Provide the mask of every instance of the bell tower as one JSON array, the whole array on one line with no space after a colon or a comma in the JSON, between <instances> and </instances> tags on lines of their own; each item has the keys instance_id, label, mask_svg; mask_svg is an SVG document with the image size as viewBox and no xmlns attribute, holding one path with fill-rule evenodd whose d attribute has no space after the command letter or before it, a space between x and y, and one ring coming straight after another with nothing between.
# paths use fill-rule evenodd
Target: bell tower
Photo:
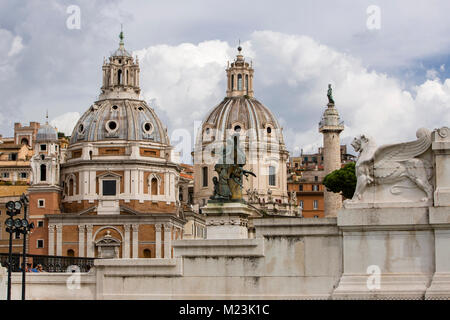
<instances>
[{"instance_id":1,"label":"bell tower","mask_svg":"<svg viewBox=\"0 0 450 320\"><path fill-rule=\"evenodd\" d=\"M226 70L228 79L227 84L227 97L247 96L252 97L254 96L253 85L253 76L254 70L251 63L246 62L241 52L242 48L239 44L238 48L238 54L235 60L230 64Z\"/></svg>"},{"instance_id":2,"label":"bell tower","mask_svg":"<svg viewBox=\"0 0 450 320\"><path fill-rule=\"evenodd\" d=\"M122 30L119 36L120 40L118 49L111 54L108 61L104 60L102 68L103 72L103 78L100 97L99 95L99 100L120 98L118 99L139 99L140 90L139 83L139 75L140 71L138 58L134 59L129 52L124 48L124 36Z\"/></svg>"}]
</instances>

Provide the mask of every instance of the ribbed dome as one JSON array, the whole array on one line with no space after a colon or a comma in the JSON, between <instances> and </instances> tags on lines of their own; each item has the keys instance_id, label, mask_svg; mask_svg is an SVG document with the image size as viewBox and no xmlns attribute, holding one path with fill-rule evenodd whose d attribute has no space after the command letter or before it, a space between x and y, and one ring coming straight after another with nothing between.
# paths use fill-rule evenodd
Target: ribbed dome
<instances>
[{"instance_id":1,"label":"ribbed dome","mask_svg":"<svg viewBox=\"0 0 450 320\"><path fill-rule=\"evenodd\" d=\"M112 141L116 140L143 141L156 142L164 144L169 144L169 139L165 128L157 116L153 109L148 106L145 101L137 100L116 99L100 100L90 107L79 120L74 129L72 134L70 144L86 141Z\"/></svg>"},{"instance_id":2,"label":"ribbed dome","mask_svg":"<svg viewBox=\"0 0 450 320\"><path fill-rule=\"evenodd\" d=\"M269 128L270 133L275 136L279 143L284 143L283 136L280 129L281 129L277 120L270 110L257 100L251 97L242 97L227 97L207 115L203 123L203 130L213 129L223 133L224 130L235 129L237 125L243 130L255 129L257 141L261 139L261 134L265 134Z\"/></svg>"},{"instance_id":3,"label":"ribbed dome","mask_svg":"<svg viewBox=\"0 0 450 320\"><path fill-rule=\"evenodd\" d=\"M57 142L58 140L57 130L48 124L44 124L46 125L41 126L38 131L36 135L36 142Z\"/></svg>"}]
</instances>

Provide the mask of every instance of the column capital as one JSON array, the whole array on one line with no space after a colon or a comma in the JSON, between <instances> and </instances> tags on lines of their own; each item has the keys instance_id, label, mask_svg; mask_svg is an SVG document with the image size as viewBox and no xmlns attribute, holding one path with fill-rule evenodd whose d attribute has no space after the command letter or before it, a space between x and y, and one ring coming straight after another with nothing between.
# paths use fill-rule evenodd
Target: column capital
<instances>
[{"instance_id":1,"label":"column capital","mask_svg":"<svg viewBox=\"0 0 450 320\"><path fill-rule=\"evenodd\" d=\"M92 233L93 229L93 225L86 225L86 229L88 233Z\"/></svg>"},{"instance_id":2,"label":"column capital","mask_svg":"<svg viewBox=\"0 0 450 320\"><path fill-rule=\"evenodd\" d=\"M52 225L48 225L49 232L54 232L55 230L55 226L53 223Z\"/></svg>"},{"instance_id":3,"label":"column capital","mask_svg":"<svg viewBox=\"0 0 450 320\"><path fill-rule=\"evenodd\" d=\"M78 225L78 228L79 232L84 232L86 228L86 225L80 224L82 225Z\"/></svg>"},{"instance_id":4,"label":"column capital","mask_svg":"<svg viewBox=\"0 0 450 320\"><path fill-rule=\"evenodd\" d=\"M139 228L139 224L133 224L131 225L133 230L133 231L137 232Z\"/></svg>"},{"instance_id":5,"label":"column capital","mask_svg":"<svg viewBox=\"0 0 450 320\"><path fill-rule=\"evenodd\" d=\"M163 224L166 231L166 229L169 229L174 225L170 222L166 223Z\"/></svg>"},{"instance_id":6,"label":"column capital","mask_svg":"<svg viewBox=\"0 0 450 320\"><path fill-rule=\"evenodd\" d=\"M127 232L129 232L131 228L131 225L129 224L124 224L124 230Z\"/></svg>"},{"instance_id":7,"label":"column capital","mask_svg":"<svg viewBox=\"0 0 450 320\"><path fill-rule=\"evenodd\" d=\"M158 223L159 224L155 224L155 228L156 232L161 232L162 228L162 224Z\"/></svg>"},{"instance_id":8,"label":"column capital","mask_svg":"<svg viewBox=\"0 0 450 320\"><path fill-rule=\"evenodd\" d=\"M56 230L58 233L62 232L62 226L60 223L59 225L55 225L56 229Z\"/></svg>"}]
</instances>

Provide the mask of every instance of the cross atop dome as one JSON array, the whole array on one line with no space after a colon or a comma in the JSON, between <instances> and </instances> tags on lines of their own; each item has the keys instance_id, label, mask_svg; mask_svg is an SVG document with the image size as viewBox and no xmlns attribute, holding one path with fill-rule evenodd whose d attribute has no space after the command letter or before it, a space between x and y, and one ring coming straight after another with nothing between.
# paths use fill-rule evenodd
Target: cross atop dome
<instances>
[{"instance_id":1,"label":"cross atop dome","mask_svg":"<svg viewBox=\"0 0 450 320\"><path fill-rule=\"evenodd\" d=\"M251 65L247 62L245 62L245 59L241 52L242 48L239 39L238 53L235 60L229 66L226 70L227 74L228 81L227 90L227 97L232 97L245 96L252 97L254 96L253 85L253 73L254 71Z\"/></svg>"}]
</instances>

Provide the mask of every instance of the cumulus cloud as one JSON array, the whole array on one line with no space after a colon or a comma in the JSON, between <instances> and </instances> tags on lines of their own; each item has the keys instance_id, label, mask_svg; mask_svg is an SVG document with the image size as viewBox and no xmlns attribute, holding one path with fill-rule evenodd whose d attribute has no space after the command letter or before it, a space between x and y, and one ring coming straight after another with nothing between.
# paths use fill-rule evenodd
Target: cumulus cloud
<instances>
[{"instance_id":1,"label":"cumulus cloud","mask_svg":"<svg viewBox=\"0 0 450 320\"><path fill-rule=\"evenodd\" d=\"M50 121L50 125L57 128L58 132L63 132L66 136L70 136L72 133L73 129L80 117L80 114L77 112L68 112L56 117Z\"/></svg>"},{"instance_id":2,"label":"cumulus cloud","mask_svg":"<svg viewBox=\"0 0 450 320\"><path fill-rule=\"evenodd\" d=\"M437 75L424 83L410 88L405 88L401 80L383 73L368 70L359 59L323 44L307 36L292 35L269 31L259 31L252 34L248 42L243 45L247 60L253 59L255 70L255 96L275 113L284 127L285 140L290 150L314 151L322 144L317 125L327 104L326 92L328 83L333 85L336 104L346 128L341 136L343 142L349 142L355 134L364 133L374 136L379 143L389 143L414 139L416 130L423 126L431 129L450 123L450 79L441 82ZM141 59L142 84L146 98L156 98L157 111L168 115L169 127L179 127L192 128L191 122L202 118L225 96L225 62L235 57L235 49L223 41L208 41L197 44L182 44L177 46L159 45L137 51Z\"/></svg>"}]
</instances>

